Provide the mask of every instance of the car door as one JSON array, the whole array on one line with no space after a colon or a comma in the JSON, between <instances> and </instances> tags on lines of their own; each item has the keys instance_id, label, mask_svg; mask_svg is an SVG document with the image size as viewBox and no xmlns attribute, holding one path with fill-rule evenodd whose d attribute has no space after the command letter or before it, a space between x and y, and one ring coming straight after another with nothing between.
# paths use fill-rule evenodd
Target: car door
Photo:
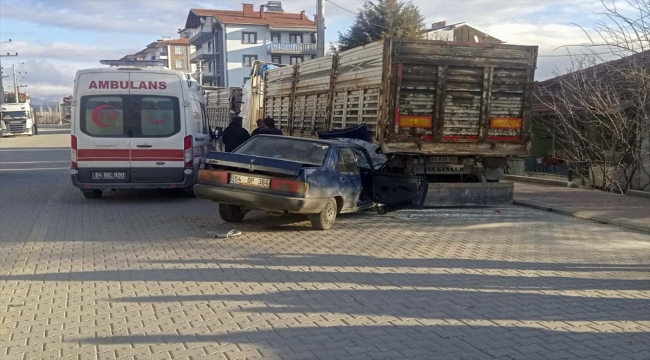
<instances>
[{"instance_id":1,"label":"car door","mask_svg":"<svg viewBox=\"0 0 650 360\"><path fill-rule=\"evenodd\" d=\"M362 188L361 189L359 199L357 205L358 208L371 206L373 202L373 177L374 173L371 159L367 152L361 148L355 148L354 151L360 175Z\"/></svg>"},{"instance_id":2,"label":"car door","mask_svg":"<svg viewBox=\"0 0 650 360\"><path fill-rule=\"evenodd\" d=\"M387 167L382 166L374 171L373 178L373 198L376 203L388 205L411 205L419 207L423 206L428 190L428 182L426 178L421 175L413 175L388 169ZM393 156L400 154L390 154Z\"/></svg>"},{"instance_id":3,"label":"car door","mask_svg":"<svg viewBox=\"0 0 650 360\"><path fill-rule=\"evenodd\" d=\"M356 160L355 154L352 148L343 147L339 149L339 156L338 167L340 191L343 197L343 210L349 210L356 209L361 194L362 186L362 181L359 169Z\"/></svg>"},{"instance_id":4,"label":"car door","mask_svg":"<svg viewBox=\"0 0 650 360\"><path fill-rule=\"evenodd\" d=\"M133 72L130 77L132 86L129 98L129 110L134 122L131 131L131 181L139 183L178 183L184 181L184 153L186 132L192 134L191 129L186 129L185 122L187 107L183 105L186 99L183 98L183 85L178 75L166 74L138 73ZM155 79L158 85L154 87L144 86L140 89L139 84L147 84ZM202 121L200 112L197 117Z\"/></svg>"},{"instance_id":5,"label":"car door","mask_svg":"<svg viewBox=\"0 0 650 360\"><path fill-rule=\"evenodd\" d=\"M78 104L75 110L73 125L72 146L77 152L77 161L80 181L86 183L99 183L128 182L130 178L130 152L129 119L125 110L125 99L128 95L128 90L109 85L124 83L128 81L128 73L106 73L98 72L81 74L77 79L76 90Z\"/></svg>"}]
</instances>

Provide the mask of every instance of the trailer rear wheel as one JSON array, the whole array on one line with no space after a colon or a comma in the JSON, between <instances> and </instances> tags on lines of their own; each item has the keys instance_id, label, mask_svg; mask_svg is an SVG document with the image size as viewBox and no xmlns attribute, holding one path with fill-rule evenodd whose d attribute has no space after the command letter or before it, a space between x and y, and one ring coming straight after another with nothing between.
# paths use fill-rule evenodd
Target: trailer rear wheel
<instances>
[{"instance_id":1,"label":"trailer rear wheel","mask_svg":"<svg viewBox=\"0 0 650 360\"><path fill-rule=\"evenodd\" d=\"M82 190L82 192L83 196L87 199L97 199L101 198L103 191L101 190Z\"/></svg>"}]
</instances>

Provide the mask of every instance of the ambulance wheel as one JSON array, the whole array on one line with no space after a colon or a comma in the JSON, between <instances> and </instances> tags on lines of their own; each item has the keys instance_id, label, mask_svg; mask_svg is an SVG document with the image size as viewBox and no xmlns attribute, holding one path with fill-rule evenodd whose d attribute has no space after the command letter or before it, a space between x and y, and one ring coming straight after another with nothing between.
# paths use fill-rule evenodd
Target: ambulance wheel
<instances>
[{"instance_id":1,"label":"ambulance wheel","mask_svg":"<svg viewBox=\"0 0 650 360\"><path fill-rule=\"evenodd\" d=\"M103 192L101 191L103 190L82 190L83 196L87 199L97 199L101 198Z\"/></svg>"},{"instance_id":2,"label":"ambulance wheel","mask_svg":"<svg viewBox=\"0 0 650 360\"><path fill-rule=\"evenodd\" d=\"M324 209L320 213L311 215L309 217L312 227L319 230L326 230L330 229L333 225L335 221L337 213L337 204L336 200L332 198L333 199L329 199Z\"/></svg>"},{"instance_id":3,"label":"ambulance wheel","mask_svg":"<svg viewBox=\"0 0 650 360\"><path fill-rule=\"evenodd\" d=\"M246 213L240 206L224 204L219 203L219 212L221 219L229 223L241 223Z\"/></svg>"},{"instance_id":4,"label":"ambulance wheel","mask_svg":"<svg viewBox=\"0 0 650 360\"><path fill-rule=\"evenodd\" d=\"M196 196L193 189L193 186L191 186L182 189L182 195L187 198L196 198Z\"/></svg>"}]
</instances>

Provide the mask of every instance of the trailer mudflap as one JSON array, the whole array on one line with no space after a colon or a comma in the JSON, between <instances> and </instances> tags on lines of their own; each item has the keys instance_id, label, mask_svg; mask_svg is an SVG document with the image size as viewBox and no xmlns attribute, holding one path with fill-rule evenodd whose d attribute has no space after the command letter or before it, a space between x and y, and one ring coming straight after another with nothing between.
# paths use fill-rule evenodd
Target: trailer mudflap
<instances>
[{"instance_id":1,"label":"trailer mudflap","mask_svg":"<svg viewBox=\"0 0 650 360\"><path fill-rule=\"evenodd\" d=\"M447 207L470 206L495 206L512 204L513 200L514 184L510 182L496 182L492 183L429 183L427 196L424 202L424 207Z\"/></svg>"}]
</instances>

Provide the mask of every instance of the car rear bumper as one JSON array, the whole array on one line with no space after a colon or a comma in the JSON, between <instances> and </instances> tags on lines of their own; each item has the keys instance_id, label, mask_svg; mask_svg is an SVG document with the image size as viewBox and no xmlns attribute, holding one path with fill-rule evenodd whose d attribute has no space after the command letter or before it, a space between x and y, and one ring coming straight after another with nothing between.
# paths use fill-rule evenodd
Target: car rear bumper
<instances>
[{"instance_id":1,"label":"car rear bumper","mask_svg":"<svg viewBox=\"0 0 650 360\"><path fill-rule=\"evenodd\" d=\"M260 193L229 188L224 188L208 185L198 184L194 186L194 191L197 197L221 203L240 206L252 209L279 212L283 212L303 214L313 214L321 212L327 203L328 198L305 198L289 197L280 195Z\"/></svg>"},{"instance_id":2,"label":"car rear bumper","mask_svg":"<svg viewBox=\"0 0 650 360\"><path fill-rule=\"evenodd\" d=\"M166 183L144 182L103 182L81 182L78 174L71 174L72 183L76 187L83 190L89 189L94 189L105 190L114 189L118 190L123 189L163 189L186 188L190 187L196 183L196 173L192 172L191 174L185 174L182 182Z\"/></svg>"}]
</instances>

